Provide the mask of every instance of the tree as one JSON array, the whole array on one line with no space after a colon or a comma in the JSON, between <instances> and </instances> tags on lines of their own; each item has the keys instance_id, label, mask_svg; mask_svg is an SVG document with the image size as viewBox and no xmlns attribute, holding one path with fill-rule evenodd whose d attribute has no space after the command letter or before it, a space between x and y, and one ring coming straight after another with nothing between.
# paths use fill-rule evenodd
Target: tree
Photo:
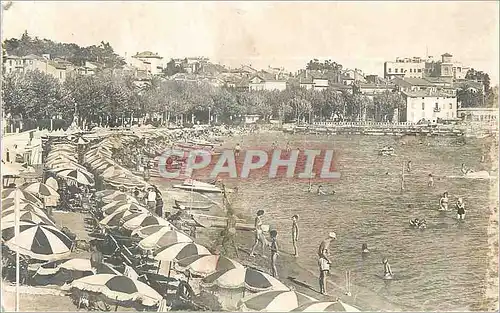
<instances>
[{"instance_id":1,"label":"tree","mask_svg":"<svg viewBox=\"0 0 500 313\"><path fill-rule=\"evenodd\" d=\"M382 93L375 96L373 100L374 107L373 116L374 120L378 122L383 121L391 121L393 118L395 108L399 109L405 105L405 101L403 97L400 93L388 91L387 90Z\"/></svg>"},{"instance_id":2,"label":"tree","mask_svg":"<svg viewBox=\"0 0 500 313\"><path fill-rule=\"evenodd\" d=\"M463 108L478 107L484 106L483 105L484 99L482 91L479 91L467 84L464 84L457 92L457 100Z\"/></svg>"},{"instance_id":3,"label":"tree","mask_svg":"<svg viewBox=\"0 0 500 313\"><path fill-rule=\"evenodd\" d=\"M61 115L68 119L71 111L64 101L64 93L58 80L52 76L36 70L37 71L28 71L24 73L15 72L3 77L2 90L6 114L15 115L25 118L37 120L42 119L49 119L56 115Z\"/></svg>"}]
</instances>

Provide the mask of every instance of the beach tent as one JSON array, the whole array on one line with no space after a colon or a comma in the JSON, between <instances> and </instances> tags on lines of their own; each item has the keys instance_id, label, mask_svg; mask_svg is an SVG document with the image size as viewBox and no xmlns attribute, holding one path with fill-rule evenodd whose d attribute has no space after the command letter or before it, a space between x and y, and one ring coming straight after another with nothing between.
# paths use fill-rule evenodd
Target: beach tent
<instances>
[{"instance_id":1,"label":"beach tent","mask_svg":"<svg viewBox=\"0 0 500 313\"><path fill-rule=\"evenodd\" d=\"M176 243L187 242L193 242L193 239L184 233L177 230L173 230L163 229L141 240L138 244L139 247L144 250L152 250L171 245Z\"/></svg>"},{"instance_id":2,"label":"beach tent","mask_svg":"<svg viewBox=\"0 0 500 313\"><path fill-rule=\"evenodd\" d=\"M314 302L305 304L291 311L294 312L360 312L360 310L354 307L344 303L340 301L330 302L323 301Z\"/></svg>"},{"instance_id":3,"label":"beach tent","mask_svg":"<svg viewBox=\"0 0 500 313\"><path fill-rule=\"evenodd\" d=\"M53 226L38 224L20 226L20 231L18 235L12 238L4 244L11 249L11 250L38 260L45 260L49 261L61 259L69 256L73 242L63 233Z\"/></svg>"},{"instance_id":4,"label":"beach tent","mask_svg":"<svg viewBox=\"0 0 500 313\"><path fill-rule=\"evenodd\" d=\"M239 308L242 311L276 312L288 312L302 305L317 301L316 299L295 291L266 291L250 295L244 298L240 301Z\"/></svg>"},{"instance_id":5,"label":"beach tent","mask_svg":"<svg viewBox=\"0 0 500 313\"><path fill-rule=\"evenodd\" d=\"M122 275L98 274L78 279L71 283L70 287L82 290L100 293L113 300L122 301L137 301L146 306L157 306L162 299L161 295L149 286L141 282Z\"/></svg>"}]
</instances>

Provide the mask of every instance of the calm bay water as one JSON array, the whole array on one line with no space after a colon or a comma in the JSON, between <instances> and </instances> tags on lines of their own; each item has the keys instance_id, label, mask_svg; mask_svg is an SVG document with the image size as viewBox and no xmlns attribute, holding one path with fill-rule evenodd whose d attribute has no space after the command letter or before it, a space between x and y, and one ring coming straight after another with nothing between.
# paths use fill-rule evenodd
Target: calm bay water
<instances>
[{"instance_id":1,"label":"calm bay water","mask_svg":"<svg viewBox=\"0 0 500 313\"><path fill-rule=\"evenodd\" d=\"M276 140L283 149L288 140L293 147L305 147L306 143L324 145L325 149L334 148L337 154L337 167L342 176L338 181L321 184L327 189L335 189L335 196L319 196L305 192L308 183L303 181L258 179L230 182L239 189L234 205L252 216L259 209L266 210L265 223L276 226L279 231L282 249L292 252L290 238L291 219L292 214L299 214L301 231L299 264L316 271L317 264L316 251L321 240L331 231L336 231L338 239L332 245L333 265L334 270L341 273L350 269L352 283L372 290L403 307L421 310L472 310L481 308L485 286L488 248L487 231L489 208L488 191L492 185L490 181L459 178L461 162L477 170L490 170L480 160L484 142L468 140L467 145L461 146L454 144L455 139L441 138L423 138L421 145L416 138L409 139L414 142L403 146L395 137L289 135L276 133L247 135L227 143L228 148L238 141L245 147L270 145ZM468 210L465 223L457 223L454 211L443 214L437 211L440 194L447 190L450 195L450 205L454 205L457 197L463 197ZM376 276L382 273L381 259L385 256L389 258L393 271L400 279L386 283ZM400 193L400 179L401 163L412 159L414 169L406 178L406 192ZM411 229L407 221L412 218L426 218L429 228L422 231ZM376 150L386 145L394 146L397 157L378 156ZM371 250L370 255L363 260L360 252L362 243L367 243ZM427 177L430 172L435 176L435 188L427 188ZM438 178L443 176L455 176L455 178Z\"/></svg>"}]
</instances>

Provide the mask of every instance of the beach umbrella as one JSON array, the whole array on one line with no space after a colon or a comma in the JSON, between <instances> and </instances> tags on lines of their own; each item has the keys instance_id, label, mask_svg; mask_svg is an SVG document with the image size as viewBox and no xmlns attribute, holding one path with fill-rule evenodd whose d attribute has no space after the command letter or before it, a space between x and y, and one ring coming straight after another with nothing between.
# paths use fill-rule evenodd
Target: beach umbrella
<instances>
[{"instance_id":1,"label":"beach umbrella","mask_svg":"<svg viewBox=\"0 0 500 313\"><path fill-rule=\"evenodd\" d=\"M164 219L153 215L149 212L143 212L141 213L135 213L134 215L130 215L122 219L122 227L128 230L133 230L142 227L153 225L170 225L170 223Z\"/></svg>"},{"instance_id":2,"label":"beach umbrella","mask_svg":"<svg viewBox=\"0 0 500 313\"><path fill-rule=\"evenodd\" d=\"M137 200L132 196L128 194L121 192L120 191L121 194L112 195L106 196L101 199L102 202L107 203L119 201L137 202Z\"/></svg>"},{"instance_id":3,"label":"beach umbrella","mask_svg":"<svg viewBox=\"0 0 500 313\"><path fill-rule=\"evenodd\" d=\"M7 188L2 191L2 199L14 199L17 193L19 195L19 199L23 200L23 199L38 205L42 207L42 203L36 196L29 192L18 188Z\"/></svg>"},{"instance_id":4,"label":"beach umbrella","mask_svg":"<svg viewBox=\"0 0 500 313\"><path fill-rule=\"evenodd\" d=\"M108 168L101 173L101 176L104 178L108 178L122 175L126 175L125 171L122 167L115 165Z\"/></svg>"},{"instance_id":5,"label":"beach umbrella","mask_svg":"<svg viewBox=\"0 0 500 313\"><path fill-rule=\"evenodd\" d=\"M95 193L95 197L98 198L100 198L115 194L116 193L122 193L122 194L124 193L116 190L111 189L107 189L105 190L98 191Z\"/></svg>"},{"instance_id":6,"label":"beach umbrella","mask_svg":"<svg viewBox=\"0 0 500 313\"><path fill-rule=\"evenodd\" d=\"M93 175L85 171L77 169L64 169L60 171L55 172L57 173L55 174L61 177L69 179L81 184L86 185L94 185Z\"/></svg>"},{"instance_id":7,"label":"beach umbrella","mask_svg":"<svg viewBox=\"0 0 500 313\"><path fill-rule=\"evenodd\" d=\"M163 229L141 240L138 244L139 247L144 250L151 250L171 245L176 243L187 242L193 242L193 239L187 235L177 230L173 230Z\"/></svg>"},{"instance_id":8,"label":"beach umbrella","mask_svg":"<svg viewBox=\"0 0 500 313\"><path fill-rule=\"evenodd\" d=\"M78 160L77 156L72 152L69 152L60 150L58 151L49 153L45 161L45 163L47 163L59 160L67 160L77 162Z\"/></svg>"},{"instance_id":9,"label":"beach umbrella","mask_svg":"<svg viewBox=\"0 0 500 313\"><path fill-rule=\"evenodd\" d=\"M270 290L272 291L266 291L251 295L240 300L239 307L240 311L249 311L272 312L288 312L304 304L316 301L317 300L301 293L294 291L284 291L280 290L276 291Z\"/></svg>"},{"instance_id":10,"label":"beach umbrella","mask_svg":"<svg viewBox=\"0 0 500 313\"><path fill-rule=\"evenodd\" d=\"M143 239L157 232L162 230L166 231L171 230L175 230L176 228L172 225L170 223L166 225L151 225L143 227L138 228L133 231L132 231L131 235L134 236L138 236L138 237Z\"/></svg>"},{"instance_id":11,"label":"beach umbrella","mask_svg":"<svg viewBox=\"0 0 500 313\"><path fill-rule=\"evenodd\" d=\"M57 273L58 271L63 270L79 272L91 272L88 274L94 274L92 270L90 259L74 258L68 259L58 260L46 263L41 265L35 274L42 275L52 275ZM110 274L121 275L121 273L119 272L110 265L103 263L101 263L97 270L97 274Z\"/></svg>"},{"instance_id":12,"label":"beach umbrella","mask_svg":"<svg viewBox=\"0 0 500 313\"><path fill-rule=\"evenodd\" d=\"M207 276L216 272L221 271L226 271L233 268L242 267L242 265L236 261L230 259L226 257L219 255L196 255L186 258L182 259L177 262L177 265L180 271L188 270L192 274L200 276Z\"/></svg>"},{"instance_id":13,"label":"beach umbrella","mask_svg":"<svg viewBox=\"0 0 500 313\"><path fill-rule=\"evenodd\" d=\"M34 224L21 226L19 234L5 243L11 250L30 257L35 259L51 261L67 257L71 253L72 241L63 233L53 226L38 224Z\"/></svg>"},{"instance_id":14,"label":"beach umbrella","mask_svg":"<svg viewBox=\"0 0 500 313\"><path fill-rule=\"evenodd\" d=\"M100 293L111 299L119 301L137 301L146 306L153 306L158 304L162 300L162 296L159 293L149 286L137 280L134 280L126 276L121 275L101 274L84 277L76 280L71 283L70 287L82 290Z\"/></svg>"},{"instance_id":15,"label":"beach umbrella","mask_svg":"<svg viewBox=\"0 0 500 313\"><path fill-rule=\"evenodd\" d=\"M55 226L54 222L48 218L45 214L41 215L36 214L32 211L20 211L19 214L19 220L22 221L31 221L36 223L40 223ZM2 211L2 215L1 222L3 226L15 223L16 217L15 210L11 210L4 215Z\"/></svg>"},{"instance_id":16,"label":"beach umbrella","mask_svg":"<svg viewBox=\"0 0 500 313\"><path fill-rule=\"evenodd\" d=\"M204 286L208 287L217 286L221 288L232 289L236 289L244 287L253 292L259 292L271 290L291 290L278 280L270 275L256 269L248 267L237 267L224 271L218 271L204 278L202 282Z\"/></svg>"},{"instance_id":17,"label":"beach umbrella","mask_svg":"<svg viewBox=\"0 0 500 313\"><path fill-rule=\"evenodd\" d=\"M22 189L37 195L46 197L50 196L54 196L59 197L59 195L57 191L47 185L43 183L38 182L36 183L32 183L21 186L21 190Z\"/></svg>"},{"instance_id":18,"label":"beach umbrella","mask_svg":"<svg viewBox=\"0 0 500 313\"><path fill-rule=\"evenodd\" d=\"M154 259L161 261L178 261L178 260L197 255L207 255L211 252L205 247L201 245L191 242L185 242L183 243L177 243L166 247L162 247L154 253Z\"/></svg>"},{"instance_id":19,"label":"beach umbrella","mask_svg":"<svg viewBox=\"0 0 500 313\"><path fill-rule=\"evenodd\" d=\"M58 189L59 191L59 185L57 181L54 177L50 177L46 179L45 184L50 187L57 191Z\"/></svg>"},{"instance_id":20,"label":"beach umbrella","mask_svg":"<svg viewBox=\"0 0 500 313\"><path fill-rule=\"evenodd\" d=\"M125 217L129 215L136 214L129 211L124 211L122 212L117 212L113 214L107 216L102 219L99 223L99 224L108 226L109 227L118 227L123 217Z\"/></svg>"},{"instance_id":21,"label":"beach umbrella","mask_svg":"<svg viewBox=\"0 0 500 313\"><path fill-rule=\"evenodd\" d=\"M24 202L20 202L19 205L18 210L23 211L31 211L39 215L45 216L46 214L39 206L32 203L28 201ZM3 216L10 212L14 212L15 208L15 206L14 201L7 201L11 199L7 199L7 200L2 201L2 207L1 216Z\"/></svg>"},{"instance_id":22,"label":"beach umbrella","mask_svg":"<svg viewBox=\"0 0 500 313\"><path fill-rule=\"evenodd\" d=\"M15 223L13 224L5 225L4 226L2 222L1 229L1 233L2 239L6 241L12 239L15 235ZM38 224L31 221L20 221L19 223L19 227L20 231L23 227L24 226L34 225Z\"/></svg>"},{"instance_id":23,"label":"beach umbrella","mask_svg":"<svg viewBox=\"0 0 500 313\"><path fill-rule=\"evenodd\" d=\"M60 161L62 162L53 163L48 166L49 167L55 170L70 169L76 169L84 171L86 171L85 167L84 167L77 163L69 161Z\"/></svg>"},{"instance_id":24,"label":"beach umbrella","mask_svg":"<svg viewBox=\"0 0 500 313\"><path fill-rule=\"evenodd\" d=\"M128 201L115 201L108 204L102 207L102 211L105 216L113 214L113 213L125 211L127 210L133 213L137 213L141 212L145 213L149 211L145 208L141 206L136 202L130 200Z\"/></svg>"},{"instance_id":25,"label":"beach umbrella","mask_svg":"<svg viewBox=\"0 0 500 313\"><path fill-rule=\"evenodd\" d=\"M340 301L330 302L322 301L313 302L304 304L291 311L304 312L360 312L360 310L354 307L344 303Z\"/></svg>"},{"instance_id":26,"label":"beach umbrella","mask_svg":"<svg viewBox=\"0 0 500 313\"><path fill-rule=\"evenodd\" d=\"M85 145L89 143L90 141L86 139L85 139L82 137L78 137L78 139L74 141L77 145Z\"/></svg>"}]
</instances>

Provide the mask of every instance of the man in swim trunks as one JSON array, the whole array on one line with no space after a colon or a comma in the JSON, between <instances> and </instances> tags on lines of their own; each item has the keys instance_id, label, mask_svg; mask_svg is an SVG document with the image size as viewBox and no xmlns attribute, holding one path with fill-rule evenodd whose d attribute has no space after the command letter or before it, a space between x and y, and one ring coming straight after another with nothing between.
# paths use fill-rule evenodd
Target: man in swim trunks
<instances>
[{"instance_id":1,"label":"man in swim trunks","mask_svg":"<svg viewBox=\"0 0 500 313\"><path fill-rule=\"evenodd\" d=\"M257 247L259 243L261 243L262 249L262 256L264 257L265 246L267 245L267 241L263 233L262 226L263 222L262 221L262 217L264 214L264 210L258 210L256 215L254 224L255 228L255 241L250 254L251 257L254 257L254 252Z\"/></svg>"},{"instance_id":2,"label":"man in swim trunks","mask_svg":"<svg viewBox=\"0 0 500 313\"><path fill-rule=\"evenodd\" d=\"M328 256L329 252L329 246L332 240L337 238L335 232L330 232L328 238L322 241L319 247L318 252L318 256L319 258L318 263L320 271L319 283L320 287L320 293L326 295L326 277L329 272L330 268L331 261L330 261Z\"/></svg>"},{"instance_id":3,"label":"man in swim trunks","mask_svg":"<svg viewBox=\"0 0 500 313\"><path fill-rule=\"evenodd\" d=\"M298 251L297 244L299 236L298 219L299 218L297 214L296 214L292 216L292 242L294 250L294 256L297 257L298 257Z\"/></svg>"},{"instance_id":4,"label":"man in swim trunks","mask_svg":"<svg viewBox=\"0 0 500 313\"><path fill-rule=\"evenodd\" d=\"M393 275L392 270L387 258L385 258L383 259L384 271L384 279L392 279Z\"/></svg>"}]
</instances>

